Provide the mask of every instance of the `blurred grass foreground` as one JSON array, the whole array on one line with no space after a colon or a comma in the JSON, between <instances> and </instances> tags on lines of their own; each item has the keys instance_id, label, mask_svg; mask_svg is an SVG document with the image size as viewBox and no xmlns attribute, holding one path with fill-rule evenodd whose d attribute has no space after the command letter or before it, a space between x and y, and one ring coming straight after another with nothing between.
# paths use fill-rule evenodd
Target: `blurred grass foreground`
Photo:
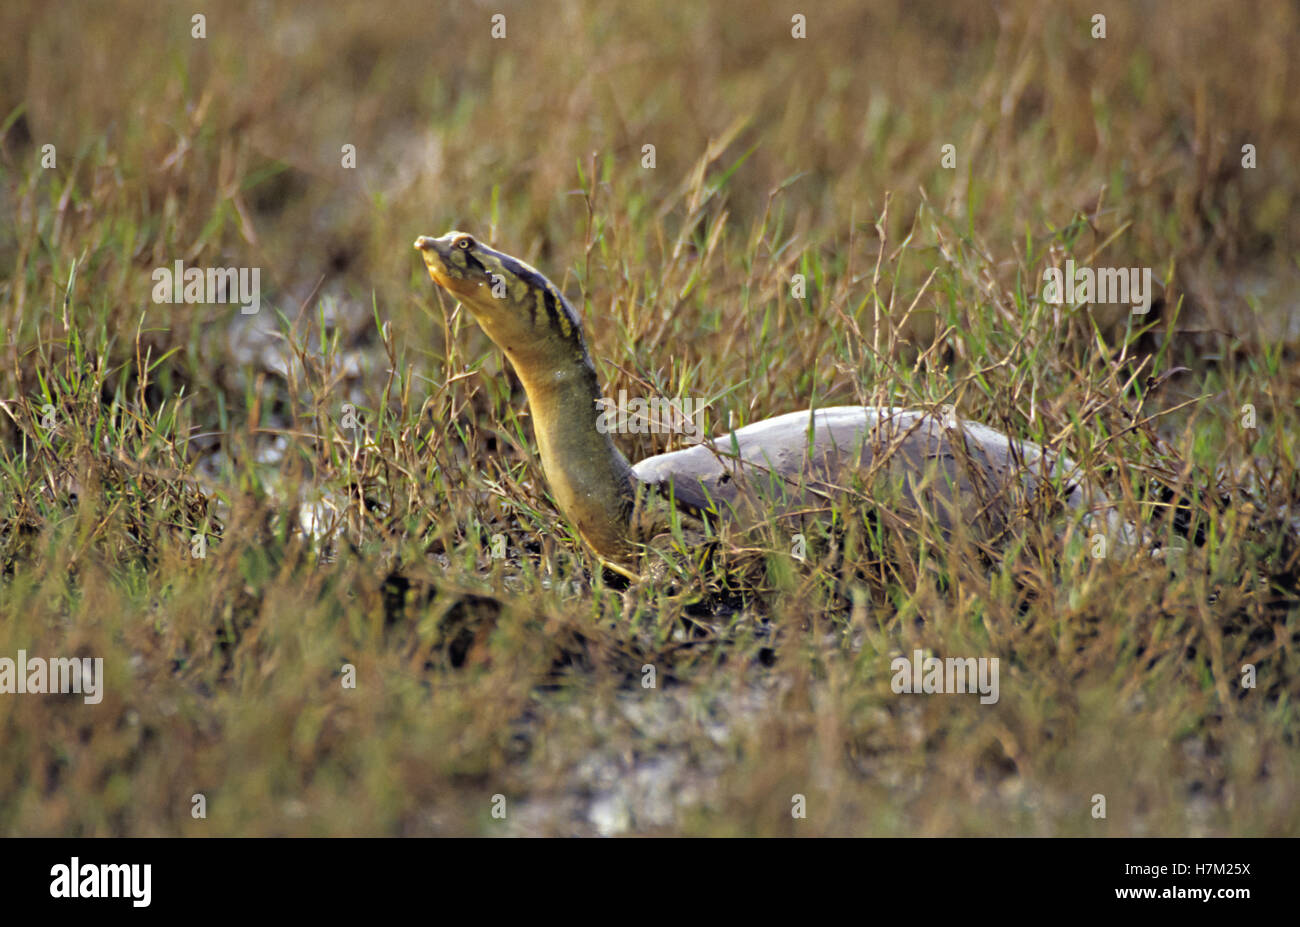
<instances>
[{"instance_id":1,"label":"blurred grass foreground","mask_svg":"<svg viewBox=\"0 0 1300 927\"><path fill-rule=\"evenodd\" d=\"M1272 835L1300 833L1300 625L1299 313L1300 11L1286 0L1121 3L1099 13L1088 4L883 2L626 4L596 3L206 4L202 11L140 3L4 3L0 10L0 827L2 835L476 834ZM1083 536L1025 519L995 557L927 537L907 544L847 510L799 558L772 533L663 550L657 581L629 585L602 571L549 500L519 383L491 342L427 278L410 242L458 227L541 268L574 302L608 395L699 397L710 432L815 405L862 403L940 409L1067 452L1110 490L1149 542L1098 556ZM1077 266L1149 269L1156 294L1148 310L1044 300L1044 271ZM999 660L999 698L896 693L893 661L915 655ZM6 688L4 662L25 658L103 660L100 700ZM234 271L193 302L157 298L178 267ZM682 446L673 434L623 434L617 440L631 460ZM257 270L257 303L233 298Z\"/></svg>"}]
</instances>

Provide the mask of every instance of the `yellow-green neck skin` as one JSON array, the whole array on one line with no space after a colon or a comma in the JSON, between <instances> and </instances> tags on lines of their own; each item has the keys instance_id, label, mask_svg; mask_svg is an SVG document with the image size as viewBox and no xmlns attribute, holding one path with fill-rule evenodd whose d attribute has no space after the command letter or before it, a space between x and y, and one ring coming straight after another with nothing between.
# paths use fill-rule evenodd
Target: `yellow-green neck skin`
<instances>
[{"instance_id":1,"label":"yellow-green neck skin","mask_svg":"<svg viewBox=\"0 0 1300 927\"><path fill-rule=\"evenodd\" d=\"M600 386L575 312L555 286L528 264L494 250L458 231L437 238L421 237L415 243L434 282L461 301L492 340L501 348L517 373L527 395L542 466L559 509L598 555L616 563L630 564L637 556L631 521L636 484L630 466L609 435L598 429Z\"/></svg>"},{"instance_id":2,"label":"yellow-green neck skin","mask_svg":"<svg viewBox=\"0 0 1300 927\"><path fill-rule=\"evenodd\" d=\"M632 469L607 432L603 434L595 427L599 414L596 402L600 395L598 379L590 359L584 356L581 362L558 365L531 363L516 357L510 358L528 396L542 465L558 507L576 527L585 541L601 556L620 562L630 562L636 555L630 528L634 489Z\"/></svg>"}]
</instances>

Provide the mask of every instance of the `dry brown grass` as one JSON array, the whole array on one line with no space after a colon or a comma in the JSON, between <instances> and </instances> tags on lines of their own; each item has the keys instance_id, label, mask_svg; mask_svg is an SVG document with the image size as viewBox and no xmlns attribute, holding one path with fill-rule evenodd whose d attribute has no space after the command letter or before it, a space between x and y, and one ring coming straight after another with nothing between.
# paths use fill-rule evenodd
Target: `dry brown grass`
<instances>
[{"instance_id":1,"label":"dry brown grass","mask_svg":"<svg viewBox=\"0 0 1300 927\"><path fill-rule=\"evenodd\" d=\"M441 834L613 832L723 834L1296 834L1297 731L1297 256L1300 16L1288 2L1135 4L1110 10L1106 40L1089 38L1087 5L832 3L809 11L809 39L790 40L787 5L693 4L672 12L613 3L506 4L508 39L490 39L490 7L209 5L207 40L190 39L188 15L141 5L0 7L0 583L0 654L103 655L108 695L93 708L74 698L0 696L0 834ZM1032 522L993 564L958 547L873 535L848 511L836 541L800 564L772 534L672 556L667 580L623 590L600 574L548 501L518 382L480 332L428 285L409 242L459 226L541 266L579 306L607 391L708 398L714 426L837 402L954 403L964 416L1064 448L1108 484L1169 555L1092 557ZM1043 266L1076 261L1153 268L1164 294L1150 316L1054 310L1037 299ZM264 307L252 321L232 308L152 304L150 271L180 258L190 265L261 267ZM1001 701L893 695L889 658L914 651L1001 659ZM664 435L622 438L632 459L671 447ZM505 562L487 556L488 536L508 538ZM358 169L339 169L341 145L357 145ZM790 298L792 273L809 277L808 299ZM207 820L190 817L192 794L208 796ZM1258 146L1258 168L1239 167L1244 143ZM57 145L57 169L39 169L44 144ZM794 793L808 796L808 819L790 817ZM361 429L343 428L346 402L361 410ZM1258 688L1240 687L1244 663L1258 668ZM490 816L494 794L508 797L507 819ZM657 168L640 167L644 143L656 145ZM340 686L343 664L356 666L358 688ZM206 559L189 556L196 532L208 539ZM1107 795L1107 819L1090 815L1095 793Z\"/></svg>"}]
</instances>

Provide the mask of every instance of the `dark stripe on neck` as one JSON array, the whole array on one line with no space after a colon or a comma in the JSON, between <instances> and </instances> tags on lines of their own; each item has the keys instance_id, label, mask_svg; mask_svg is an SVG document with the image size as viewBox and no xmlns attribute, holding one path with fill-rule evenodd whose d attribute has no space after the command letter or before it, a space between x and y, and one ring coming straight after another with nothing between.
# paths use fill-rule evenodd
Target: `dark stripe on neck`
<instances>
[{"instance_id":1,"label":"dark stripe on neck","mask_svg":"<svg viewBox=\"0 0 1300 927\"><path fill-rule=\"evenodd\" d=\"M554 327L560 328L560 315L562 312L569 324L569 340L582 343L582 330L579 318L559 289L544 276L507 255L497 252L496 256L504 268L524 281L532 288L542 291L545 309Z\"/></svg>"}]
</instances>

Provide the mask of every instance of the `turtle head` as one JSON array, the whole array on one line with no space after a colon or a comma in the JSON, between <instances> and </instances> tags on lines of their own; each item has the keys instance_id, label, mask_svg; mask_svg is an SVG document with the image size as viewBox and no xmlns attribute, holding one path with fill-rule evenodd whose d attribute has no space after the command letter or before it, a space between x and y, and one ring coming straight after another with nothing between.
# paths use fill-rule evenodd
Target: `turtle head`
<instances>
[{"instance_id":1,"label":"turtle head","mask_svg":"<svg viewBox=\"0 0 1300 927\"><path fill-rule=\"evenodd\" d=\"M526 262L490 248L465 232L452 231L440 237L419 236L414 243L433 281L465 306L488 335L511 359L570 352L576 347L585 355L580 323L576 313L556 286Z\"/></svg>"}]
</instances>

